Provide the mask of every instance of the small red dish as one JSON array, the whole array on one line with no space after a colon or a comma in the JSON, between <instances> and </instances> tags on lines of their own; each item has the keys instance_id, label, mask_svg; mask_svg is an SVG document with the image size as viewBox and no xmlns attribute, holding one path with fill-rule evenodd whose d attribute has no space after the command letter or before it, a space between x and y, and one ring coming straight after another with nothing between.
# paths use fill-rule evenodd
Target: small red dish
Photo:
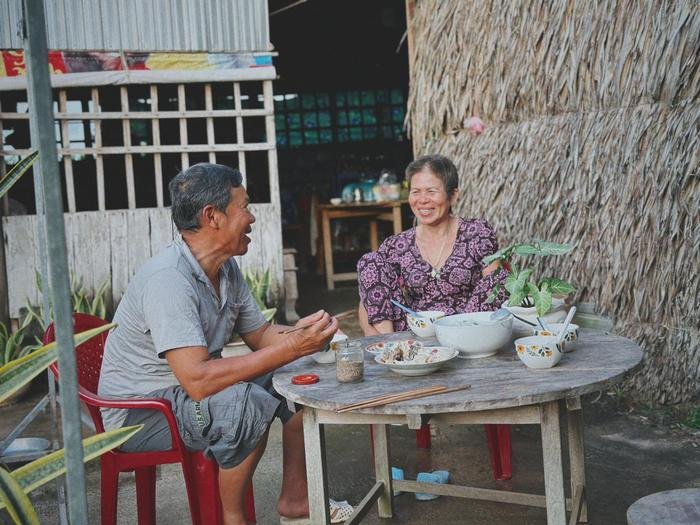
<instances>
[{"instance_id":1,"label":"small red dish","mask_svg":"<svg viewBox=\"0 0 700 525\"><path fill-rule=\"evenodd\" d=\"M320 380L319 376L315 374L303 374L296 376L292 377L291 382L296 385L308 385L316 383Z\"/></svg>"}]
</instances>

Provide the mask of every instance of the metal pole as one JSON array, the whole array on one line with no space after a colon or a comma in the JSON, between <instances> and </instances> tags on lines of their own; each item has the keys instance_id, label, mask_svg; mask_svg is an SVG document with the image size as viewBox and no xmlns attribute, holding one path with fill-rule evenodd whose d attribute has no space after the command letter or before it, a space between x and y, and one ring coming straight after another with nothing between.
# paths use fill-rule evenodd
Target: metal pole
<instances>
[{"instance_id":1,"label":"metal pole","mask_svg":"<svg viewBox=\"0 0 700 525\"><path fill-rule=\"evenodd\" d=\"M59 348L58 365L61 371L59 382L62 404L62 428L66 455L68 508L71 524L87 525L87 504L82 445L80 409L77 393L77 379L75 353L73 341L72 315L60 179L56 155L52 91L50 83L45 18L43 0L23 0L25 29L24 41L28 80L28 97L33 128L36 134L32 136L32 141L39 153L37 168L43 179L46 239L48 248L49 282L43 285L50 287L55 317L56 339Z\"/></svg>"}]
</instances>

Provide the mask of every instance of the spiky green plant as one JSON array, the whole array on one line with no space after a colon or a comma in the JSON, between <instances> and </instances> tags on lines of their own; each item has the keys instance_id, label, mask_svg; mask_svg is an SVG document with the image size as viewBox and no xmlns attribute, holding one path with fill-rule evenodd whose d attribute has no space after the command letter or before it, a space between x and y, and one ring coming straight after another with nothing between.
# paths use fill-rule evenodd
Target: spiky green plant
<instances>
[{"instance_id":1,"label":"spiky green plant","mask_svg":"<svg viewBox=\"0 0 700 525\"><path fill-rule=\"evenodd\" d=\"M26 345L27 331L32 319L27 316L19 327L14 333L10 333L7 327L4 323L0 322L0 367L14 360L24 356L35 350L41 346L41 341L35 341Z\"/></svg>"},{"instance_id":2,"label":"spiky green plant","mask_svg":"<svg viewBox=\"0 0 700 525\"><path fill-rule=\"evenodd\" d=\"M3 197L11 188L34 163L38 157L38 152L35 151L21 160L8 172L5 175L0 181L0 197Z\"/></svg>"},{"instance_id":3,"label":"spiky green plant","mask_svg":"<svg viewBox=\"0 0 700 525\"><path fill-rule=\"evenodd\" d=\"M252 272L248 271L244 272L244 278L249 289L252 295L259 307L266 321L272 322L276 313L277 309L268 305L268 293L271 279L269 269L261 273L257 271Z\"/></svg>"},{"instance_id":4,"label":"spiky green plant","mask_svg":"<svg viewBox=\"0 0 700 525\"><path fill-rule=\"evenodd\" d=\"M40 523L32 504L28 497L29 492L65 473L66 472L65 451L61 449L27 464L11 472L0 467L0 509L6 507L14 523L21 525L31 525ZM83 440L83 460L86 462L96 458L108 451L121 445L142 428L143 424L121 428L92 436Z\"/></svg>"},{"instance_id":5,"label":"spiky green plant","mask_svg":"<svg viewBox=\"0 0 700 525\"><path fill-rule=\"evenodd\" d=\"M18 359L11 361L0 368L0 402L4 401L16 392L25 384L41 373L52 363L57 359L57 345L54 341ZM74 336L75 347L79 345L93 337L116 326L112 323L79 333Z\"/></svg>"},{"instance_id":6,"label":"spiky green plant","mask_svg":"<svg viewBox=\"0 0 700 525\"><path fill-rule=\"evenodd\" d=\"M20 525L32 525L41 523L27 495L31 491L66 472L65 454L63 450L59 450L31 462L11 472L0 467L0 509L6 508L13 522ZM53 342L39 348L34 352L6 364L0 368L0 402L5 400L43 371L57 359L57 343ZM141 429L142 425L126 427L92 436L83 440L83 453L84 461L89 461L120 445ZM113 328L116 324L109 324L74 335L75 347L104 331Z\"/></svg>"},{"instance_id":7,"label":"spiky green plant","mask_svg":"<svg viewBox=\"0 0 700 525\"><path fill-rule=\"evenodd\" d=\"M519 244L513 244L483 259L483 264L488 265L495 261L502 261L497 272L506 271L510 272L504 285L497 283L486 301L491 304L498 295L502 287L504 286L508 293L508 306L523 306L528 307L535 306L538 315L544 316L551 307L553 295L566 295L575 290L574 286L566 281L557 278L547 277L535 280L533 276L534 269L530 267L520 268L512 262L513 256L549 256L569 253L573 248L573 246L545 241L534 241L529 243Z\"/></svg>"},{"instance_id":8,"label":"spiky green plant","mask_svg":"<svg viewBox=\"0 0 700 525\"><path fill-rule=\"evenodd\" d=\"M109 280L106 280L93 294L83 284L82 279L71 273L70 278L71 304L75 313L85 313L105 319L107 314L105 297L109 291ZM33 306L28 298L26 304L27 317L32 321L36 321L43 333L45 329L43 310L42 305ZM43 292L43 284L40 272L35 272L35 284L39 294L41 296ZM50 303L49 319L53 319L53 305Z\"/></svg>"}]
</instances>

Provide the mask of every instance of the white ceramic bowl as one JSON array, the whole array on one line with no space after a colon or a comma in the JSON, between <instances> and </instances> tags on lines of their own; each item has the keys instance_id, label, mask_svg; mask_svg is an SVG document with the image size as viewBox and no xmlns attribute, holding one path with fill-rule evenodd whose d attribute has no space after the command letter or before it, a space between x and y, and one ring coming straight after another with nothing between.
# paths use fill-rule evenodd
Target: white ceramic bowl
<instances>
[{"instance_id":1,"label":"white ceramic bowl","mask_svg":"<svg viewBox=\"0 0 700 525\"><path fill-rule=\"evenodd\" d=\"M558 364L561 359L563 354L561 345L557 343L557 338L553 336L530 336L514 340L516 352L521 361L527 366L531 368L540 369L550 368Z\"/></svg>"},{"instance_id":2,"label":"white ceramic bowl","mask_svg":"<svg viewBox=\"0 0 700 525\"><path fill-rule=\"evenodd\" d=\"M579 326L570 322L567 328L567 333L564 339L563 349L564 353L570 352L574 350L579 336ZM546 325L552 330L544 330L538 326L533 329L533 334L543 336L553 336L558 337L563 329L563 323L555 323L549 324Z\"/></svg>"},{"instance_id":3,"label":"white ceramic bowl","mask_svg":"<svg viewBox=\"0 0 700 525\"><path fill-rule=\"evenodd\" d=\"M342 200L343 199L335 197L337 198L332 198L330 199L330 203L334 205L338 205L342 203Z\"/></svg>"},{"instance_id":4,"label":"white ceramic bowl","mask_svg":"<svg viewBox=\"0 0 700 525\"><path fill-rule=\"evenodd\" d=\"M325 349L310 355L317 363L322 364L334 363L336 359L336 354L337 346L340 341L344 341L348 339L348 336L344 334L335 334L332 339L328 346Z\"/></svg>"},{"instance_id":5,"label":"white ceramic bowl","mask_svg":"<svg viewBox=\"0 0 700 525\"><path fill-rule=\"evenodd\" d=\"M438 319L445 316L444 312L440 311L417 311L418 317L407 313L407 323L412 332L419 337L431 337L435 336L434 322Z\"/></svg>"},{"instance_id":6,"label":"white ceramic bowl","mask_svg":"<svg viewBox=\"0 0 700 525\"><path fill-rule=\"evenodd\" d=\"M429 374L438 370L448 362L459 355L457 350L450 348L438 346L425 346L419 354L421 356L428 354L434 360L428 363L422 362L418 363L410 361L387 361L391 355L391 351L387 350L381 354L375 356L375 361L380 364L401 375L410 376L420 376Z\"/></svg>"},{"instance_id":7,"label":"white ceramic bowl","mask_svg":"<svg viewBox=\"0 0 700 525\"><path fill-rule=\"evenodd\" d=\"M492 312L475 312L448 316L437 320L434 324L437 338L441 345L457 349L463 357L472 358L487 357L495 354L502 347L511 341L512 326L513 320L512 316L496 321L490 319Z\"/></svg>"}]
</instances>

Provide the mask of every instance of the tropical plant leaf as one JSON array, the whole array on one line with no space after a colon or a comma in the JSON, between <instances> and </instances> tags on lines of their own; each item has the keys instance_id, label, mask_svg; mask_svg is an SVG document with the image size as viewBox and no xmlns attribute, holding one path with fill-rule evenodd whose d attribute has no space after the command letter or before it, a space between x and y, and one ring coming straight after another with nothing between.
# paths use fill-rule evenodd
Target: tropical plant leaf
<instances>
[{"instance_id":1,"label":"tropical plant leaf","mask_svg":"<svg viewBox=\"0 0 700 525\"><path fill-rule=\"evenodd\" d=\"M11 472L11 476L15 479L23 491L27 493L65 473L66 469L65 460L65 451L61 449L31 462ZM125 427L91 436L82 440L83 446L83 461L87 462L100 456L106 452L121 445L142 429L143 425Z\"/></svg>"},{"instance_id":2,"label":"tropical plant leaf","mask_svg":"<svg viewBox=\"0 0 700 525\"><path fill-rule=\"evenodd\" d=\"M545 284L540 290L534 284L532 287L531 293L538 316L543 316L551 309L552 301L552 295Z\"/></svg>"},{"instance_id":3,"label":"tropical plant leaf","mask_svg":"<svg viewBox=\"0 0 700 525\"><path fill-rule=\"evenodd\" d=\"M525 298L527 294L524 290L520 290L515 293L510 295L509 297L508 306L520 306L522 302Z\"/></svg>"},{"instance_id":4,"label":"tropical plant leaf","mask_svg":"<svg viewBox=\"0 0 700 525\"><path fill-rule=\"evenodd\" d=\"M511 245L496 252L482 259L482 264L487 265L496 260L503 259L508 260L513 250L513 246Z\"/></svg>"},{"instance_id":5,"label":"tropical plant leaf","mask_svg":"<svg viewBox=\"0 0 700 525\"><path fill-rule=\"evenodd\" d=\"M565 295L575 291L576 288L571 284L566 281L556 278L545 278L540 282L540 286L546 284L550 292L554 295Z\"/></svg>"},{"instance_id":6,"label":"tropical plant leaf","mask_svg":"<svg viewBox=\"0 0 700 525\"><path fill-rule=\"evenodd\" d=\"M16 164L13 167L0 181L0 197L3 197L21 177L34 163L38 157L38 150L25 157Z\"/></svg>"},{"instance_id":7,"label":"tropical plant leaf","mask_svg":"<svg viewBox=\"0 0 700 525\"><path fill-rule=\"evenodd\" d=\"M11 361L0 368L0 402L4 401L48 367L52 363L57 359L57 353L56 342L52 342L21 358ZM79 345L93 337L116 326L113 322L106 325L88 330L74 335L74 342L75 346Z\"/></svg>"},{"instance_id":8,"label":"tropical plant leaf","mask_svg":"<svg viewBox=\"0 0 700 525\"><path fill-rule=\"evenodd\" d=\"M273 321L274 318L277 310L277 308L268 308L262 310L262 314L264 318L268 323Z\"/></svg>"},{"instance_id":9,"label":"tropical plant leaf","mask_svg":"<svg viewBox=\"0 0 700 525\"><path fill-rule=\"evenodd\" d=\"M514 246L513 250L516 255L522 256L535 255L539 255L539 247L535 244L519 244Z\"/></svg>"},{"instance_id":10,"label":"tropical plant leaf","mask_svg":"<svg viewBox=\"0 0 700 525\"><path fill-rule=\"evenodd\" d=\"M40 521L32 504L26 494L11 473L0 467L0 507L6 507L14 523L21 525L40 525Z\"/></svg>"},{"instance_id":11,"label":"tropical plant leaf","mask_svg":"<svg viewBox=\"0 0 700 525\"><path fill-rule=\"evenodd\" d=\"M563 244L546 241L537 241L538 251L535 255L543 256L556 255L560 255L568 253L573 250L573 246L568 244Z\"/></svg>"}]
</instances>

